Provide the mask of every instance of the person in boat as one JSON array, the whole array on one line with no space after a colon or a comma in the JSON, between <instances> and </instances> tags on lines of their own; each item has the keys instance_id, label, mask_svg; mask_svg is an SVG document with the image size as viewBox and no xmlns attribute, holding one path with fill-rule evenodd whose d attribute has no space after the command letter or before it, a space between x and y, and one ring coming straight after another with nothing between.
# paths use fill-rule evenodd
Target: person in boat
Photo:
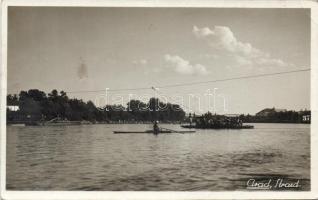
<instances>
[{"instance_id":1,"label":"person in boat","mask_svg":"<svg viewBox=\"0 0 318 200\"><path fill-rule=\"evenodd\" d=\"M158 125L158 121L155 121L153 127L153 131L155 135L159 134L159 132L160 130Z\"/></svg>"}]
</instances>

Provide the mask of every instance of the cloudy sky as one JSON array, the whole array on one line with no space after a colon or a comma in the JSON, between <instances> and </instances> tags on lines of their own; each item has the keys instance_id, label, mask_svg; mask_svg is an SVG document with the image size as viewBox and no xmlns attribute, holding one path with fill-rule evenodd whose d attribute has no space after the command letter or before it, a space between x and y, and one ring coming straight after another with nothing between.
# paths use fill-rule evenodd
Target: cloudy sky
<instances>
[{"instance_id":1,"label":"cloudy sky","mask_svg":"<svg viewBox=\"0 0 318 200\"><path fill-rule=\"evenodd\" d=\"M69 96L99 102L103 93L84 92L75 94L70 92L83 91L102 90L106 88L113 90L128 88L149 88L154 86L159 88L159 93L167 99L184 105L185 110L190 108L195 112L215 111L221 113L254 113L266 107L283 108L297 110L310 108L310 71L277 76L165 88L161 86L229 78L310 68L310 24L309 9L250 9L174 8L53 8L11 7L9 11L8 48L8 93L17 93L21 90L36 88L48 92L54 89L67 91ZM134 98L144 98L155 95L155 91L147 90L113 91L108 93L111 98L107 100L111 103L117 103L122 95L126 102L129 94ZM208 94L208 90L215 91L215 100Z\"/></svg>"}]
</instances>

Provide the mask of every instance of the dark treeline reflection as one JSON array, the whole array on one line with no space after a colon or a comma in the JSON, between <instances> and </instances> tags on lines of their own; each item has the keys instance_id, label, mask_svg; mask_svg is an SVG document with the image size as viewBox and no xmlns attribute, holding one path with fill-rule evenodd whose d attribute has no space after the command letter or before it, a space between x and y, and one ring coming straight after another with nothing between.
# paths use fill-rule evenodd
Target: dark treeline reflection
<instances>
[{"instance_id":1,"label":"dark treeline reflection","mask_svg":"<svg viewBox=\"0 0 318 200\"><path fill-rule=\"evenodd\" d=\"M20 107L17 111L13 111L7 108L7 121L29 121L50 120L58 117L64 119L75 121L85 120L93 122L100 121L108 122L115 121L119 122L128 121L151 122L149 121L159 120L165 122L178 122L184 119L185 113L180 107L179 105L168 103L164 103L155 98L150 98L147 104L138 100L131 100L127 103L126 107L122 105L107 105L101 108L96 107L92 101L85 102L81 99L71 98L67 96L66 92L54 90L47 94L44 92L37 89L32 89L27 91L22 91L18 94L10 95L12 94L7 95L7 105L16 106Z\"/></svg>"}]
</instances>

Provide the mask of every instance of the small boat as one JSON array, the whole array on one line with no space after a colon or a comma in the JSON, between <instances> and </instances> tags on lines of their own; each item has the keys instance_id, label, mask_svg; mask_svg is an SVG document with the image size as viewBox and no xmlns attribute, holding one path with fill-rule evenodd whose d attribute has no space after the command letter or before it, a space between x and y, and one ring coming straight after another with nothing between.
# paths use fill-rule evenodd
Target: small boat
<instances>
[{"instance_id":1,"label":"small boat","mask_svg":"<svg viewBox=\"0 0 318 200\"><path fill-rule=\"evenodd\" d=\"M186 128L193 129L191 128L200 129L253 129L254 127L255 126L249 125L233 126L208 126L204 127L206 126L185 125L181 125L182 128Z\"/></svg>"},{"instance_id":2,"label":"small boat","mask_svg":"<svg viewBox=\"0 0 318 200\"><path fill-rule=\"evenodd\" d=\"M114 134L146 134L144 133L148 134L152 134L154 133L153 130L147 130L145 131L113 131ZM180 131L164 130L160 130L159 133L160 134L176 133L182 133L180 134L187 133L195 133L195 131Z\"/></svg>"},{"instance_id":3,"label":"small boat","mask_svg":"<svg viewBox=\"0 0 318 200\"><path fill-rule=\"evenodd\" d=\"M26 125L23 123L17 123L15 124L8 124L9 126L20 127L24 127Z\"/></svg>"},{"instance_id":4,"label":"small boat","mask_svg":"<svg viewBox=\"0 0 318 200\"><path fill-rule=\"evenodd\" d=\"M62 119L58 117L55 118L48 121L44 121L36 122L36 125L41 126L61 126L76 125L80 125L83 123L80 121L70 121L66 119Z\"/></svg>"}]
</instances>

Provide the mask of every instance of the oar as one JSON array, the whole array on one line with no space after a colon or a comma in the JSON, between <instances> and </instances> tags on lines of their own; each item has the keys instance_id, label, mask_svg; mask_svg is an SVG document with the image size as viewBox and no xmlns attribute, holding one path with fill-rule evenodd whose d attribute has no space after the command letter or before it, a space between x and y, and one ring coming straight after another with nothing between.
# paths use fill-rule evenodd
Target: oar
<instances>
[{"instance_id":1,"label":"oar","mask_svg":"<svg viewBox=\"0 0 318 200\"><path fill-rule=\"evenodd\" d=\"M170 131L178 133L182 133L182 132L170 129L166 128L162 128L160 129L165 129Z\"/></svg>"}]
</instances>

